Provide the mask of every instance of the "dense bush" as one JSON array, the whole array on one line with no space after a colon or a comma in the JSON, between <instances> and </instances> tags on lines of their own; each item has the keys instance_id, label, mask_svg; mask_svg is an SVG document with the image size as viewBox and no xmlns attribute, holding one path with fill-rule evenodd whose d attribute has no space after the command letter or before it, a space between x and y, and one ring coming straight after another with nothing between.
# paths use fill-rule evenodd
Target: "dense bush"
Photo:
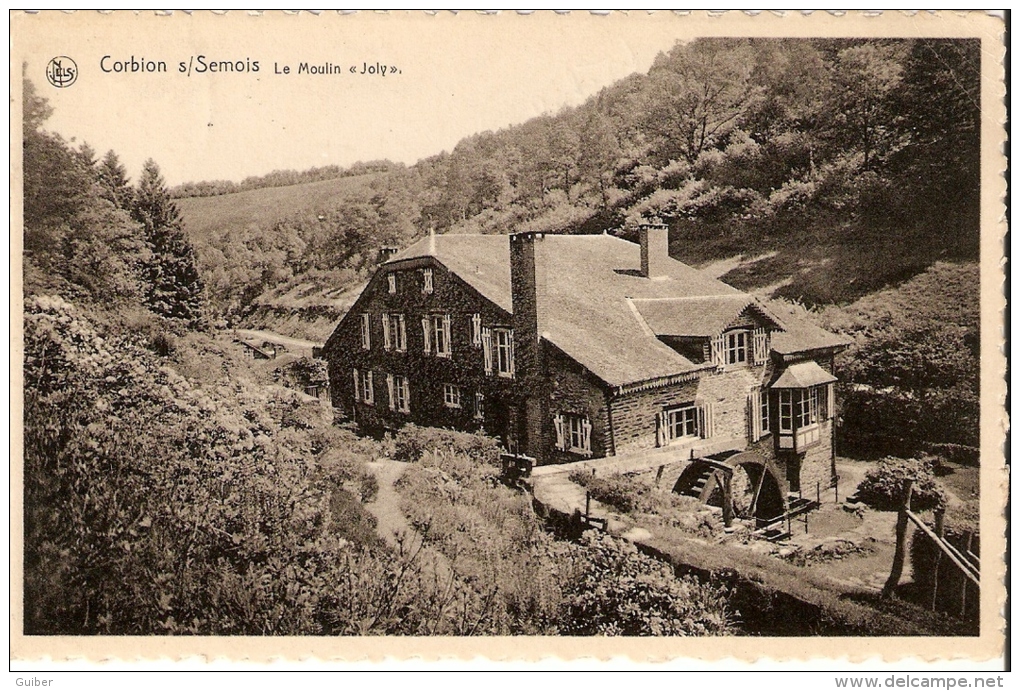
<instances>
[{"instance_id":1,"label":"dense bush","mask_svg":"<svg viewBox=\"0 0 1020 691\"><path fill-rule=\"evenodd\" d=\"M583 538L575 564L576 570L564 584L564 610L561 632L568 635L717 635L735 632L731 621L735 613L728 608L726 594L722 589L703 585L691 577L677 578L669 565L639 553L632 543L595 532L587 532Z\"/></svg>"},{"instance_id":2,"label":"dense bush","mask_svg":"<svg viewBox=\"0 0 1020 691\"><path fill-rule=\"evenodd\" d=\"M410 462L420 461L425 453L443 451L465 456L476 462L496 467L500 466L500 449L498 441L484 435L430 427L420 427L411 423L401 428L395 436L395 460Z\"/></svg>"},{"instance_id":3,"label":"dense bush","mask_svg":"<svg viewBox=\"0 0 1020 691\"><path fill-rule=\"evenodd\" d=\"M394 554L380 545L361 502L375 492L361 469L371 449L330 454L330 443L342 443L351 433L326 427L310 431L281 425L300 400L292 391L242 382L201 385L186 380L150 351L116 336L102 337L88 315L58 298L39 297L25 300L24 619L27 634L201 634L205 635L338 634L456 632L443 613L463 598L424 572L415 554Z\"/></svg>"},{"instance_id":4,"label":"dense bush","mask_svg":"<svg viewBox=\"0 0 1020 691\"><path fill-rule=\"evenodd\" d=\"M936 480L931 459L909 459L887 458L880 461L878 467L868 472L857 489L857 497L868 505L881 510L897 510L901 507L906 480L913 479L911 508L915 511L922 511L944 506L946 500L944 492Z\"/></svg>"},{"instance_id":5,"label":"dense bush","mask_svg":"<svg viewBox=\"0 0 1020 691\"><path fill-rule=\"evenodd\" d=\"M696 499L656 488L637 478L622 474L596 476L584 471L571 471L569 479L587 489L593 499L624 513L651 515L666 525L707 538L722 529L720 517L714 514Z\"/></svg>"},{"instance_id":6,"label":"dense bush","mask_svg":"<svg viewBox=\"0 0 1020 691\"><path fill-rule=\"evenodd\" d=\"M694 635L732 632L732 615L722 592L691 579L677 579L668 565L640 554L632 544L616 538L588 534L579 544L556 541L545 532L527 497L494 482L495 471L452 453L425 453L420 464L409 467L398 483L404 510L425 539L445 556L452 572L480 596L479 602L487 607L487 619L477 632L586 635Z\"/></svg>"}]
</instances>

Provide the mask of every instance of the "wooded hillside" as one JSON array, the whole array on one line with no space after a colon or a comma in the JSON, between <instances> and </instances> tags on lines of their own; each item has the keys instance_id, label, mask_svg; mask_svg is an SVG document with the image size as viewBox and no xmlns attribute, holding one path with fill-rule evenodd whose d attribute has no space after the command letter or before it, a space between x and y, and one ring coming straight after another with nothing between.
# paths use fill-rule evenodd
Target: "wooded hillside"
<instances>
[{"instance_id":1,"label":"wooded hillside","mask_svg":"<svg viewBox=\"0 0 1020 691\"><path fill-rule=\"evenodd\" d=\"M872 40L698 39L660 55L647 74L637 74L601 91L582 105L502 130L466 137L454 149L405 168L379 166L377 176L358 194L315 204L283 221L273 219L251 229L279 268L253 285L246 275L235 282L251 289L246 296L215 297L221 308L243 312L258 290L297 286L339 289L363 279L381 245L404 245L427 231L501 233L529 230L576 233L611 232L629 237L640 220L656 217L670 224L673 255L692 264L739 256L723 279L738 286L814 303L845 302L917 274L938 260L976 259L978 240L980 50L977 40ZM199 256L214 256L197 237Z\"/></svg>"}]
</instances>

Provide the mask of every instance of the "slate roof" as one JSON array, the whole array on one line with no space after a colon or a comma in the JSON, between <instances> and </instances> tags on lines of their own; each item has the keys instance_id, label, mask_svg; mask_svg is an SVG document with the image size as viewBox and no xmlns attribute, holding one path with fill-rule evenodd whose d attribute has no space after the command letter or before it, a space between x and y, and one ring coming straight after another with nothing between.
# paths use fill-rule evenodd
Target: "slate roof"
<instances>
[{"instance_id":1,"label":"slate roof","mask_svg":"<svg viewBox=\"0 0 1020 691\"><path fill-rule=\"evenodd\" d=\"M782 374L770 387L776 389L801 389L836 382L837 378L826 371L813 361L806 361L789 365Z\"/></svg>"},{"instance_id":2,"label":"slate roof","mask_svg":"<svg viewBox=\"0 0 1020 691\"><path fill-rule=\"evenodd\" d=\"M753 297L742 293L702 297L681 297L642 299L635 299L634 304L641 316L656 335L663 336L696 337L711 337L720 333L749 308L757 313L776 328L784 328L783 323Z\"/></svg>"},{"instance_id":3,"label":"slate roof","mask_svg":"<svg viewBox=\"0 0 1020 691\"><path fill-rule=\"evenodd\" d=\"M640 246L610 235L546 235L536 242L540 277L544 276L545 286L539 297L539 328L543 337L609 385L617 386L693 372L708 365L695 364L656 338L686 330L686 335L707 336L717 333L750 305L776 324L787 326L752 297L677 260L666 261L664 276L651 279L640 276ZM505 235L443 235L426 237L391 258L386 264L422 257L433 257L499 307L512 313L509 237ZM690 318L690 328L681 324Z\"/></svg>"},{"instance_id":4,"label":"slate roof","mask_svg":"<svg viewBox=\"0 0 1020 691\"><path fill-rule=\"evenodd\" d=\"M784 331L773 333L771 346L773 350L783 355L789 355L819 349L844 348L852 343L849 338L829 332L811 323L798 315L796 307L779 302L770 302L769 307L772 312L778 314L785 325Z\"/></svg>"},{"instance_id":5,"label":"slate roof","mask_svg":"<svg viewBox=\"0 0 1020 691\"><path fill-rule=\"evenodd\" d=\"M512 313L512 298L510 284L509 240L507 235L471 235L444 234L430 236L415 243L391 257L385 264L392 264L401 260L422 257L433 257L487 298L508 312Z\"/></svg>"}]
</instances>

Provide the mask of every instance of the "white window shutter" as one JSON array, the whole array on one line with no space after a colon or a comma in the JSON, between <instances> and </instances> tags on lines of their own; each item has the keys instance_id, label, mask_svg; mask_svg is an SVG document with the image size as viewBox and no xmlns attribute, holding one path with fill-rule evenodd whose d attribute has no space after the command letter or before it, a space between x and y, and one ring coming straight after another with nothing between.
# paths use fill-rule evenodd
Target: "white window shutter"
<instances>
[{"instance_id":1,"label":"white window shutter","mask_svg":"<svg viewBox=\"0 0 1020 691\"><path fill-rule=\"evenodd\" d=\"M401 382L404 404L403 412L410 412L411 405L410 400L410 390L409 381L406 376L402 378L402 382Z\"/></svg>"},{"instance_id":2,"label":"white window shutter","mask_svg":"<svg viewBox=\"0 0 1020 691\"><path fill-rule=\"evenodd\" d=\"M751 434L749 439L753 442L757 441L763 436L761 409L762 395L760 389L755 388L750 392L748 406Z\"/></svg>"},{"instance_id":3,"label":"white window shutter","mask_svg":"<svg viewBox=\"0 0 1020 691\"><path fill-rule=\"evenodd\" d=\"M370 339L370 315L366 313L367 314L362 314L362 347L367 350L371 348Z\"/></svg>"},{"instance_id":4,"label":"white window shutter","mask_svg":"<svg viewBox=\"0 0 1020 691\"><path fill-rule=\"evenodd\" d=\"M768 333L766 329L762 328L754 329L753 338L753 358L754 364L762 364L767 361L769 348L768 343Z\"/></svg>"},{"instance_id":5,"label":"white window shutter","mask_svg":"<svg viewBox=\"0 0 1020 691\"><path fill-rule=\"evenodd\" d=\"M513 330L508 330L507 336L509 347L509 375L513 378L515 375L515 360L514 337Z\"/></svg>"},{"instance_id":6,"label":"white window shutter","mask_svg":"<svg viewBox=\"0 0 1020 691\"><path fill-rule=\"evenodd\" d=\"M388 275L388 291L391 295L396 293L396 275L392 273Z\"/></svg>"},{"instance_id":7,"label":"white window shutter","mask_svg":"<svg viewBox=\"0 0 1020 691\"><path fill-rule=\"evenodd\" d=\"M423 269L423 293L430 294L433 292L433 271L431 268Z\"/></svg>"},{"instance_id":8,"label":"white window shutter","mask_svg":"<svg viewBox=\"0 0 1020 691\"><path fill-rule=\"evenodd\" d=\"M493 373L492 331L486 327L481 329L481 339L483 351L484 365L485 374L490 375Z\"/></svg>"},{"instance_id":9,"label":"white window shutter","mask_svg":"<svg viewBox=\"0 0 1020 691\"><path fill-rule=\"evenodd\" d=\"M562 414L555 414L554 422L556 437L556 447L560 450L566 450L567 446L565 428L565 420Z\"/></svg>"},{"instance_id":10,"label":"white window shutter","mask_svg":"<svg viewBox=\"0 0 1020 691\"><path fill-rule=\"evenodd\" d=\"M423 352L428 355L431 351L431 335L430 331L431 329L430 320L427 316L423 316L421 321L423 334Z\"/></svg>"},{"instance_id":11,"label":"white window shutter","mask_svg":"<svg viewBox=\"0 0 1020 691\"><path fill-rule=\"evenodd\" d=\"M667 429L668 421L668 414L665 412L659 412L656 416L656 426L657 446L662 447L666 446L668 441Z\"/></svg>"},{"instance_id":12,"label":"white window shutter","mask_svg":"<svg viewBox=\"0 0 1020 691\"><path fill-rule=\"evenodd\" d=\"M747 396L746 423L747 437L749 442L754 442L758 440L758 437L756 433L755 414L754 415L755 408L754 404L755 400L753 391Z\"/></svg>"},{"instance_id":13,"label":"white window shutter","mask_svg":"<svg viewBox=\"0 0 1020 691\"><path fill-rule=\"evenodd\" d=\"M367 371L366 376L365 399L366 403L374 404L374 379L372 371Z\"/></svg>"},{"instance_id":14,"label":"white window shutter","mask_svg":"<svg viewBox=\"0 0 1020 691\"><path fill-rule=\"evenodd\" d=\"M398 317L398 324L399 332L397 336L397 350L402 351L400 352L406 351L406 328L404 315L400 314Z\"/></svg>"},{"instance_id":15,"label":"white window shutter","mask_svg":"<svg viewBox=\"0 0 1020 691\"><path fill-rule=\"evenodd\" d=\"M444 343L446 354L452 354L452 343L451 336L452 332L451 323L451 315L446 313L443 317Z\"/></svg>"},{"instance_id":16,"label":"white window shutter","mask_svg":"<svg viewBox=\"0 0 1020 691\"><path fill-rule=\"evenodd\" d=\"M389 410L395 410L396 404L394 393L394 378L392 374L387 374L386 377L388 396Z\"/></svg>"},{"instance_id":17,"label":"white window shutter","mask_svg":"<svg viewBox=\"0 0 1020 691\"><path fill-rule=\"evenodd\" d=\"M828 419L833 419L835 416L835 388L834 383L829 383L827 386L827 415Z\"/></svg>"},{"instance_id":18,"label":"white window shutter","mask_svg":"<svg viewBox=\"0 0 1020 691\"><path fill-rule=\"evenodd\" d=\"M384 349L388 351L391 349L391 336L390 327L389 314L383 312L382 316L384 343Z\"/></svg>"},{"instance_id":19,"label":"white window shutter","mask_svg":"<svg viewBox=\"0 0 1020 691\"><path fill-rule=\"evenodd\" d=\"M698 408L699 422L699 434L701 438L708 438L712 436L714 431L713 408L712 403L706 403Z\"/></svg>"},{"instance_id":20,"label":"white window shutter","mask_svg":"<svg viewBox=\"0 0 1020 691\"><path fill-rule=\"evenodd\" d=\"M475 348L481 347L481 315L477 313L472 316L472 343Z\"/></svg>"},{"instance_id":21,"label":"white window shutter","mask_svg":"<svg viewBox=\"0 0 1020 691\"><path fill-rule=\"evenodd\" d=\"M358 370L354 368L353 372L354 394L355 401L361 401L360 380L360 374Z\"/></svg>"},{"instance_id":22,"label":"white window shutter","mask_svg":"<svg viewBox=\"0 0 1020 691\"><path fill-rule=\"evenodd\" d=\"M591 436L592 426L588 418L585 418L582 422L582 447L586 454L590 456L592 452L591 441Z\"/></svg>"},{"instance_id":23,"label":"white window shutter","mask_svg":"<svg viewBox=\"0 0 1020 691\"><path fill-rule=\"evenodd\" d=\"M722 368L725 363L725 353L724 338L721 334L711 339L712 359L712 363L718 368Z\"/></svg>"}]
</instances>

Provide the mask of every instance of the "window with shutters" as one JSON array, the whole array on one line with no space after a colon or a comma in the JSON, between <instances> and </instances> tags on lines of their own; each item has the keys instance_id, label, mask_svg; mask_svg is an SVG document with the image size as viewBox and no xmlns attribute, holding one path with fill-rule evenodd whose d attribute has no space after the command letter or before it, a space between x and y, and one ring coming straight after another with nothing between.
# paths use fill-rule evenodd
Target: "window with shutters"
<instances>
[{"instance_id":1,"label":"window with shutters","mask_svg":"<svg viewBox=\"0 0 1020 691\"><path fill-rule=\"evenodd\" d=\"M665 415L666 427L666 436L668 441L687 438L695 438L699 436L698 417L698 408L692 404L667 410Z\"/></svg>"},{"instance_id":2,"label":"window with shutters","mask_svg":"<svg viewBox=\"0 0 1020 691\"><path fill-rule=\"evenodd\" d=\"M758 393L759 402L757 414L759 417L760 430L760 435L764 436L771 433L770 415L770 409L767 389L761 389Z\"/></svg>"},{"instance_id":3,"label":"window with shutters","mask_svg":"<svg viewBox=\"0 0 1020 691\"><path fill-rule=\"evenodd\" d=\"M749 332L746 330L733 330L724 334L724 365L746 364L748 361L748 340Z\"/></svg>"},{"instance_id":4,"label":"window with shutters","mask_svg":"<svg viewBox=\"0 0 1020 691\"><path fill-rule=\"evenodd\" d=\"M509 329L492 329L495 342L495 360L496 370L500 377L513 377L514 373L514 363L513 332Z\"/></svg>"},{"instance_id":5,"label":"window with shutters","mask_svg":"<svg viewBox=\"0 0 1020 691\"><path fill-rule=\"evenodd\" d=\"M434 292L433 275L433 270L430 268L426 268L422 270L423 280L423 285L422 292L425 294L430 294Z\"/></svg>"},{"instance_id":6,"label":"window with shutters","mask_svg":"<svg viewBox=\"0 0 1020 691\"><path fill-rule=\"evenodd\" d=\"M688 441L699 438L708 438L714 435L714 424L713 407L711 403L700 405L693 403L687 403L682 405L666 408L659 413L656 418L657 442L658 447L666 446L676 441Z\"/></svg>"},{"instance_id":7,"label":"window with shutters","mask_svg":"<svg viewBox=\"0 0 1020 691\"><path fill-rule=\"evenodd\" d=\"M395 409L400 412L406 413L410 413L410 398L409 383L406 377L398 375L394 375L393 380L394 398L393 400Z\"/></svg>"},{"instance_id":8,"label":"window with shutters","mask_svg":"<svg viewBox=\"0 0 1020 691\"><path fill-rule=\"evenodd\" d=\"M369 314L365 313L361 315L361 340L362 348L369 351L371 347L371 319Z\"/></svg>"},{"instance_id":9,"label":"window with shutters","mask_svg":"<svg viewBox=\"0 0 1020 691\"><path fill-rule=\"evenodd\" d=\"M554 424L557 440L557 446L559 450L588 456L592 456L591 437L592 427L589 418L584 415L560 413L554 416Z\"/></svg>"},{"instance_id":10,"label":"window with shutters","mask_svg":"<svg viewBox=\"0 0 1020 691\"><path fill-rule=\"evenodd\" d=\"M386 328L384 332L384 345L387 350L393 349L399 352L406 352L407 346L405 318L403 314L391 315L385 315L385 320Z\"/></svg>"},{"instance_id":11,"label":"window with shutters","mask_svg":"<svg viewBox=\"0 0 1020 691\"><path fill-rule=\"evenodd\" d=\"M361 401L366 404L370 405L374 405L374 397L373 372L370 370L362 373L360 390L361 396Z\"/></svg>"},{"instance_id":12,"label":"window with shutters","mask_svg":"<svg viewBox=\"0 0 1020 691\"><path fill-rule=\"evenodd\" d=\"M475 419L480 420L484 419L485 414L484 405L484 394L480 392L476 392L474 398L474 409L473 411Z\"/></svg>"},{"instance_id":13,"label":"window with shutters","mask_svg":"<svg viewBox=\"0 0 1020 691\"><path fill-rule=\"evenodd\" d=\"M448 383L443 383L444 399L444 406L451 408L461 408L461 390L459 386Z\"/></svg>"},{"instance_id":14,"label":"window with shutters","mask_svg":"<svg viewBox=\"0 0 1020 691\"><path fill-rule=\"evenodd\" d=\"M451 338L451 319L450 315L436 315L431 317L430 325L431 323L432 336L431 340L434 345L434 351L437 356L442 357L451 357L452 353Z\"/></svg>"},{"instance_id":15,"label":"window with shutters","mask_svg":"<svg viewBox=\"0 0 1020 691\"><path fill-rule=\"evenodd\" d=\"M395 294L397 290L397 278L395 273L391 273L387 275L388 281L388 290L389 294Z\"/></svg>"}]
</instances>

